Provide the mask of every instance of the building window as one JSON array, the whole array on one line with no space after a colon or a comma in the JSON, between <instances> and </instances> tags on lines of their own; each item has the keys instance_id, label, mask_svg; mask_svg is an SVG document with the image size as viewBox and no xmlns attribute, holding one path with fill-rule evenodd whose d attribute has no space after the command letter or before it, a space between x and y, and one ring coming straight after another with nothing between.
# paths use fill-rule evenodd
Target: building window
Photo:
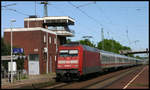
<instances>
[{"instance_id":1,"label":"building window","mask_svg":"<svg viewBox=\"0 0 150 90\"><path fill-rule=\"evenodd\" d=\"M54 38L54 44L56 44L56 38Z\"/></svg>"},{"instance_id":2,"label":"building window","mask_svg":"<svg viewBox=\"0 0 150 90\"><path fill-rule=\"evenodd\" d=\"M55 55L55 63L57 58Z\"/></svg>"},{"instance_id":3,"label":"building window","mask_svg":"<svg viewBox=\"0 0 150 90\"><path fill-rule=\"evenodd\" d=\"M32 61L38 61L39 59L39 55L37 54L29 54L29 60Z\"/></svg>"},{"instance_id":4,"label":"building window","mask_svg":"<svg viewBox=\"0 0 150 90\"><path fill-rule=\"evenodd\" d=\"M51 36L49 36L49 44L51 44Z\"/></svg>"},{"instance_id":5,"label":"building window","mask_svg":"<svg viewBox=\"0 0 150 90\"><path fill-rule=\"evenodd\" d=\"M46 35L44 35L44 43L46 43Z\"/></svg>"}]
</instances>

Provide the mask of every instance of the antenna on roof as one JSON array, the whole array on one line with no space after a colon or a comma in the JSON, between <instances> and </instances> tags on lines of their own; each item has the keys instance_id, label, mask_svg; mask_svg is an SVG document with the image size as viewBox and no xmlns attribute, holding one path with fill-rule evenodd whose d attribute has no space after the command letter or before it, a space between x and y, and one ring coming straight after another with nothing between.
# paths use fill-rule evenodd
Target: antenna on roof
<instances>
[{"instance_id":1,"label":"antenna on roof","mask_svg":"<svg viewBox=\"0 0 150 90\"><path fill-rule=\"evenodd\" d=\"M47 9L47 7L48 1L44 1L40 3L43 4L44 4L44 17L48 16Z\"/></svg>"}]
</instances>

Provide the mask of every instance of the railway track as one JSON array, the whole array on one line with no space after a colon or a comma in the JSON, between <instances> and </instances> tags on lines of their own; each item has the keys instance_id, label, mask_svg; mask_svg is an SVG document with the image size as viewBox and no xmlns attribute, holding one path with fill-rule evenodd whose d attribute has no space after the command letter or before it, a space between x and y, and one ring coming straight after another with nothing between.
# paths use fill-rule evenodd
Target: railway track
<instances>
[{"instance_id":1,"label":"railway track","mask_svg":"<svg viewBox=\"0 0 150 90\"><path fill-rule=\"evenodd\" d=\"M78 82L63 83L59 83L52 86L46 87L43 88L45 89L92 89L101 88L105 88L112 84L112 83L117 81L119 80L127 75L128 75L135 72L135 71L139 71L142 67L143 69L143 66L139 66L137 67L133 67L121 70L114 72L109 73L102 75L99 76L94 78L89 79L89 80Z\"/></svg>"},{"instance_id":2,"label":"railway track","mask_svg":"<svg viewBox=\"0 0 150 90\"><path fill-rule=\"evenodd\" d=\"M131 70L127 71L123 72L125 73L119 74L119 73L110 77L107 78L101 81L96 82L92 84L85 87L80 88L82 89L94 89L98 88L103 89L109 86L113 83L118 81L119 80L123 78L127 75L132 74L130 73L134 73L134 71L138 71L142 68L140 66L139 68L135 68Z\"/></svg>"}]
</instances>

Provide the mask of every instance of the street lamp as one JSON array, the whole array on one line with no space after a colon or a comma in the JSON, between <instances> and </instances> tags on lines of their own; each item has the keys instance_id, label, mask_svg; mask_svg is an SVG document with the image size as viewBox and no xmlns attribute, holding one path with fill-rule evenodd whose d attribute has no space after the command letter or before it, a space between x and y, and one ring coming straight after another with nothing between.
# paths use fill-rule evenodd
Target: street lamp
<instances>
[{"instance_id":1,"label":"street lamp","mask_svg":"<svg viewBox=\"0 0 150 90\"><path fill-rule=\"evenodd\" d=\"M13 46L12 39L12 23L17 21L14 19L12 19L11 22L11 84L13 81L13 69L12 71L13 67L13 59L12 55L13 51L12 46Z\"/></svg>"}]
</instances>

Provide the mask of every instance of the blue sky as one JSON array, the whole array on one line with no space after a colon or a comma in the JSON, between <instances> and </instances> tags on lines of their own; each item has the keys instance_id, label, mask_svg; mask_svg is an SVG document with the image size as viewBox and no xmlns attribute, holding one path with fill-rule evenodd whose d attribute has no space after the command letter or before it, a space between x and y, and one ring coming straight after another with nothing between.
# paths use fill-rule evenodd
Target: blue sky
<instances>
[{"instance_id":1,"label":"blue sky","mask_svg":"<svg viewBox=\"0 0 150 90\"><path fill-rule=\"evenodd\" d=\"M66 1L49 1L48 10L48 16L69 16L75 19L75 24L74 26L70 26L70 30L71 29L75 31L75 37L71 37L70 39L74 41L84 39L81 37L86 36L90 36L94 37L89 40L93 41L96 45L97 42L101 41L101 28L103 28L104 32L104 38L110 39L112 38L121 43L122 45L131 47L134 50L142 50L146 48L148 48L149 40L149 9L149 2L147 1L98 1L94 2L86 1L72 1L71 3L75 5L76 6L84 5L86 6L80 7L78 7L88 15L83 14L81 11L74 7ZM35 15L35 12L38 17L42 17L44 16L43 5L39 4L41 2L37 1L35 6L35 1L18 1L14 2L6 1L2 1L2 6L4 6L10 4L16 3L16 5L6 7L8 8L17 10L19 12L30 15ZM16 19L16 21L13 25L13 27L24 27L24 18L29 17L26 15L20 14L2 7L2 11L1 16L2 20L1 21L1 36L3 36L3 32L4 28L10 28L10 20L12 19ZM136 43L134 42L137 41Z\"/></svg>"}]
</instances>

